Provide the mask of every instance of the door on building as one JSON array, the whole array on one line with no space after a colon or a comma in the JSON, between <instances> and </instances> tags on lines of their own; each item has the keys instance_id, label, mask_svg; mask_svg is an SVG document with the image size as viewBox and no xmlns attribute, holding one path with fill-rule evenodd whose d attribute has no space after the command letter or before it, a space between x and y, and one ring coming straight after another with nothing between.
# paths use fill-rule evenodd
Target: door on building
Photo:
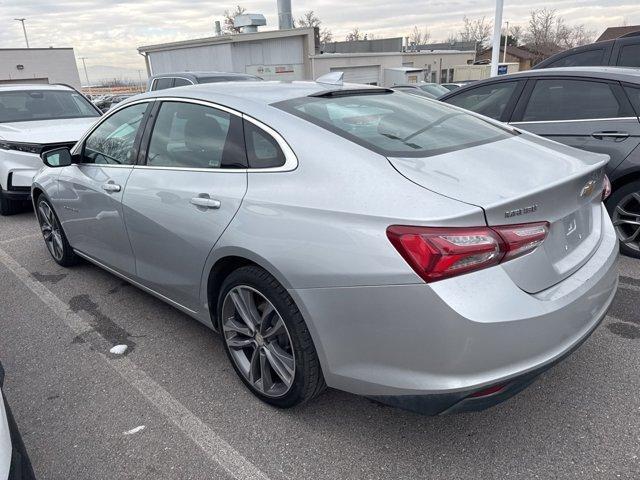
<instances>
[{"instance_id":1,"label":"door on building","mask_svg":"<svg viewBox=\"0 0 640 480\"><path fill-rule=\"evenodd\" d=\"M339 71L344 72L343 82L354 83L372 85L378 85L380 81L380 65L374 65L372 66L342 67L331 68L331 72Z\"/></svg>"}]
</instances>

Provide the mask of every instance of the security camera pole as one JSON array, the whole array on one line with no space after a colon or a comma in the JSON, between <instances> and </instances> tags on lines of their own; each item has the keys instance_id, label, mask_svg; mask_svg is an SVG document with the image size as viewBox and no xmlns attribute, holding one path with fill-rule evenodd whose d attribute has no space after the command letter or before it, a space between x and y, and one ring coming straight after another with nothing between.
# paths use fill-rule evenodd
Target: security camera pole
<instances>
[{"instance_id":1,"label":"security camera pole","mask_svg":"<svg viewBox=\"0 0 640 480\"><path fill-rule=\"evenodd\" d=\"M503 6L503 0L496 0L496 7L494 23L494 27L492 51L491 64L491 77L498 76L499 55L500 51L501 35L502 20Z\"/></svg>"},{"instance_id":2,"label":"security camera pole","mask_svg":"<svg viewBox=\"0 0 640 480\"><path fill-rule=\"evenodd\" d=\"M21 22L24 35L27 48L30 48L27 34L26 30L25 23L26 18L15 18L14 20Z\"/></svg>"}]
</instances>

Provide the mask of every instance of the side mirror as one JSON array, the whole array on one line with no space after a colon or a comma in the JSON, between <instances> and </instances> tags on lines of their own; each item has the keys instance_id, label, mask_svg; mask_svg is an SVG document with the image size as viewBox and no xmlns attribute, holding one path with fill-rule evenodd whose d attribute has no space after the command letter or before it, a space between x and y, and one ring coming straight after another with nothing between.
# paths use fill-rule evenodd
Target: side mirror
<instances>
[{"instance_id":1,"label":"side mirror","mask_svg":"<svg viewBox=\"0 0 640 480\"><path fill-rule=\"evenodd\" d=\"M67 147L58 148L46 151L41 154L41 158L46 166L54 168L60 167L64 167L68 166L72 164L72 156L70 151Z\"/></svg>"}]
</instances>

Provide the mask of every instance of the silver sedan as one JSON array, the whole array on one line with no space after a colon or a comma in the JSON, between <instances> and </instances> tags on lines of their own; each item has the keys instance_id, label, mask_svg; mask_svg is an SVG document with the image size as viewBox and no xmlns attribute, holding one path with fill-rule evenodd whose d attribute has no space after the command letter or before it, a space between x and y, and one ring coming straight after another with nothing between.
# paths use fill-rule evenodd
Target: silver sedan
<instances>
[{"instance_id":1,"label":"silver sedan","mask_svg":"<svg viewBox=\"0 0 640 480\"><path fill-rule=\"evenodd\" d=\"M584 341L604 317L617 288L617 241L601 199L607 195L606 156L576 150L445 104L376 87L300 82L242 82L184 87L137 96L108 113L71 150L59 149L42 154L46 167L33 179L32 196L46 247L59 265L71 266L81 258L108 270L220 332L222 342L239 377L257 397L277 407L291 407L315 397L327 386L367 396L381 402L429 414L483 409L515 394Z\"/></svg>"}]
</instances>

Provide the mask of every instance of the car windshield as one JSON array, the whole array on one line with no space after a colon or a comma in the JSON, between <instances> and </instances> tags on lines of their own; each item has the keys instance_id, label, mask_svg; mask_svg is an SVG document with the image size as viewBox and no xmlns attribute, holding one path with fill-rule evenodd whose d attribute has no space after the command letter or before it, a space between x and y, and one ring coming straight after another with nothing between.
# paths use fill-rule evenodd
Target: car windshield
<instances>
[{"instance_id":1,"label":"car windshield","mask_svg":"<svg viewBox=\"0 0 640 480\"><path fill-rule=\"evenodd\" d=\"M85 97L75 91L49 90L26 90L24 91L10 91L0 92L0 123L42 120L88 117L96 117L100 115Z\"/></svg>"},{"instance_id":2,"label":"car windshield","mask_svg":"<svg viewBox=\"0 0 640 480\"><path fill-rule=\"evenodd\" d=\"M335 96L307 97L281 102L274 105L380 154L392 157L423 157L440 154L507 138L515 134L511 131L493 124L479 117L441 103L428 100L418 96L383 91L378 93L354 94L344 94Z\"/></svg>"},{"instance_id":3,"label":"car windshield","mask_svg":"<svg viewBox=\"0 0 640 480\"><path fill-rule=\"evenodd\" d=\"M449 90L441 85L435 84L428 84L424 85L420 85L419 88L424 91L432 94L436 96L437 97L441 96L449 92Z\"/></svg>"}]
</instances>

